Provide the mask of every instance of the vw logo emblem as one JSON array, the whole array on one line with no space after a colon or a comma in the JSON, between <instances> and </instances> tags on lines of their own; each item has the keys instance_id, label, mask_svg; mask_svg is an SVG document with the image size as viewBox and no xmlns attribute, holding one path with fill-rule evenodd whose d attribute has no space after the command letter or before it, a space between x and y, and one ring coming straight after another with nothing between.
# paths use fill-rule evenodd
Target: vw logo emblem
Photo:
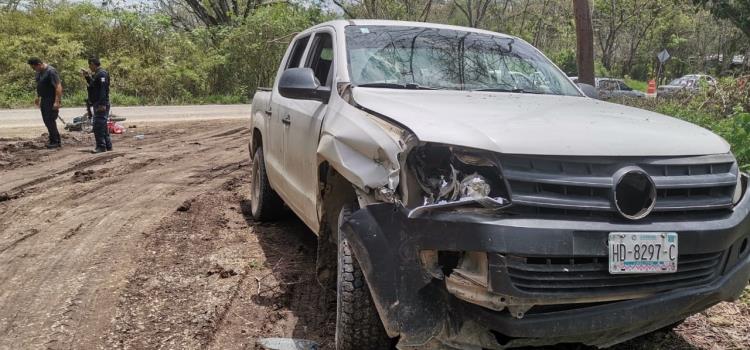
<instances>
[{"instance_id":1,"label":"vw logo emblem","mask_svg":"<svg viewBox=\"0 0 750 350\"><path fill-rule=\"evenodd\" d=\"M625 218L632 220L638 220L648 216L655 207L656 199L656 187L651 177L642 169L635 166L620 169L613 177L614 183L612 195L614 205L619 214Z\"/></svg>"}]
</instances>

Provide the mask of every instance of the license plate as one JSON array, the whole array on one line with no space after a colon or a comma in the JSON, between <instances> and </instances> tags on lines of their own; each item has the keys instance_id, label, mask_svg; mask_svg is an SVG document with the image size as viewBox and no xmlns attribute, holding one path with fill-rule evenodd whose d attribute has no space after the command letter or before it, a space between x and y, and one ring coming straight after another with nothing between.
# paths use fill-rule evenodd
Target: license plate
<instances>
[{"instance_id":1,"label":"license plate","mask_svg":"<svg viewBox=\"0 0 750 350\"><path fill-rule=\"evenodd\" d=\"M637 274L660 273L673 273L677 271L678 253L678 240L677 233L671 232L611 232L609 236L609 274Z\"/></svg>"}]
</instances>

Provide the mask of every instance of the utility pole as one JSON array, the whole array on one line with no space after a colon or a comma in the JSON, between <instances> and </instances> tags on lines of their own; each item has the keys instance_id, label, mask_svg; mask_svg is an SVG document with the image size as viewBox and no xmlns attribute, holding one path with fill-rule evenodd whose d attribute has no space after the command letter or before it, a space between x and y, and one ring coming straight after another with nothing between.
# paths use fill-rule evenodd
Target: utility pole
<instances>
[{"instance_id":1,"label":"utility pole","mask_svg":"<svg viewBox=\"0 0 750 350\"><path fill-rule=\"evenodd\" d=\"M589 0L573 0L576 29L577 45L576 57L578 70L578 82L595 86L593 32Z\"/></svg>"}]
</instances>

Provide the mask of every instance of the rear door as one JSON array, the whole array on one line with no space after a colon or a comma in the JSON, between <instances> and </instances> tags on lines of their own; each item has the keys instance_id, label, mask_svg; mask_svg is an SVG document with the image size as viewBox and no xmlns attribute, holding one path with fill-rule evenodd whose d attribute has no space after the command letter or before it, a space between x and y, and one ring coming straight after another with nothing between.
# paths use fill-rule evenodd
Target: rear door
<instances>
[{"instance_id":1,"label":"rear door","mask_svg":"<svg viewBox=\"0 0 750 350\"><path fill-rule=\"evenodd\" d=\"M267 148L264 154L267 172L270 182L275 191L288 203L290 199L289 193L290 193L286 177L287 170L285 168L284 159L286 151L287 123L286 125L284 119L288 114L288 105L296 101L282 96L278 91L278 84L279 74L274 85L272 97L269 110L265 111L266 118L267 132L264 143ZM291 68L298 68L303 62L304 55L308 47L311 35L306 35L295 40L291 45L291 50L287 55L284 62L282 64L283 70Z\"/></svg>"},{"instance_id":2,"label":"rear door","mask_svg":"<svg viewBox=\"0 0 750 350\"><path fill-rule=\"evenodd\" d=\"M318 184L317 163L317 149L322 123L328 108L328 104L317 101L307 100L297 100L289 104L286 116L289 120L289 124L285 130L286 136L285 168L287 169L287 180L290 184L292 202L299 205L295 210L307 225L317 231L318 226L317 205ZM312 69L321 86L333 87L335 47L335 32L329 28L323 28L316 32L312 38L303 66Z\"/></svg>"}]
</instances>

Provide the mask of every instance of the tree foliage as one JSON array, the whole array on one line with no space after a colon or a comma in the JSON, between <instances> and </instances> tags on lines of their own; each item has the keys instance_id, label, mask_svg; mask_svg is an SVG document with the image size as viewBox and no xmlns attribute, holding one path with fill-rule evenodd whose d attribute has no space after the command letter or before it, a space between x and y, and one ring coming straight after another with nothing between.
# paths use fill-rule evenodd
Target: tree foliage
<instances>
[{"instance_id":1,"label":"tree foliage","mask_svg":"<svg viewBox=\"0 0 750 350\"><path fill-rule=\"evenodd\" d=\"M37 7L29 10L0 11L0 108L33 103L34 84L33 72L25 62L31 56L38 56L56 67L61 74L65 92L64 104L81 104L85 94L84 80L77 75L79 68L87 67L86 58L92 55L98 55L111 74L114 103L173 103L211 101L219 96L231 96L230 101L248 101L256 86L268 84L289 39L289 34L299 31L323 20L323 14L318 8L308 9L287 4L264 6L250 13L243 23L232 26L199 26L186 30L173 26L171 18L162 13L153 13L124 10L109 10L85 3Z\"/></svg>"},{"instance_id":2,"label":"tree foliage","mask_svg":"<svg viewBox=\"0 0 750 350\"><path fill-rule=\"evenodd\" d=\"M720 18L729 20L749 38L750 38L750 0L694 0L695 3L709 8L712 14Z\"/></svg>"},{"instance_id":3,"label":"tree foliage","mask_svg":"<svg viewBox=\"0 0 750 350\"><path fill-rule=\"evenodd\" d=\"M333 0L338 12L327 13L321 0L306 1L303 6L285 2L250 0L156 0L148 10L96 6L86 3L57 0L0 0L0 106L28 104L33 93L33 74L25 63L27 56L40 56L61 70L66 90L66 101L82 101L84 83L76 74L88 55L100 55L112 74L115 97L130 103L169 103L210 100L215 96L236 96L232 100L246 99L256 86L269 84L291 34L333 17L390 19L424 21L476 27L518 36L540 49L568 74L577 74L576 41L573 0ZM664 68L668 78L690 73L737 74L749 70L750 40L737 23L750 19L741 7L749 0L724 1L694 0L699 6L690 1L666 0L591 0L596 71L597 75L627 76L646 81L654 76L658 66L657 53L666 48L673 57ZM745 56L746 62L739 64L731 59ZM737 14L743 17L735 21L730 17ZM729 14L724 6L733 6Z\"/></svg>"}]
</instances>

